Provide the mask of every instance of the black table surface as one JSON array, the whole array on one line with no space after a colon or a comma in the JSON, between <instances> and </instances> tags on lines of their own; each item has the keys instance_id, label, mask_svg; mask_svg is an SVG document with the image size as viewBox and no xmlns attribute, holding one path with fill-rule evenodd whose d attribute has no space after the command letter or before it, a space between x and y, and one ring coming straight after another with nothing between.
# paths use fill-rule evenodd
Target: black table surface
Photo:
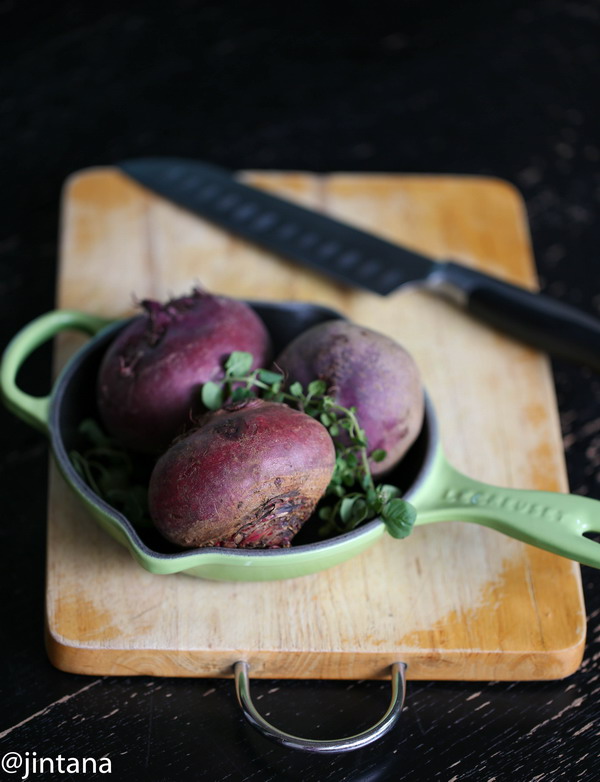
<instances>
[{"instance_id":1,"label":"black table surface","mask_svg":"<svg viewBox=\"0 0 600 782\"><path fill-rule=\"evenodd\" d=\"M0 148L0 325L2 346L25 322L53 307L61 184L71 171L134 156L164 154L203 158L232 168L482 174L504 178L518 187L525 198L541 287L546 293L598 316L600 309L600 157L598 91L600 72L600 6L596 0L561 0L353 3L341 7L308 1L297 5L232 2L19 3L0 1L0 110L2 137ZM505 780L599 779L600 577L592 568L581 569L589 624L585 657L580 670L565 680L544 682L411 682L405 711L397 728L375 744L352 753L318 756L279 747L260 736L242 719L230 680L87 677L57 672L47 660L43 640L45 523L48 447L42 436L2 410L0 569L1 588L0 753L29 753L30 779L60 779L57 757L110 758L113 778L160 780ZM385 682L256 681L252 690L262 710L279 726L292 732L326 738L357 732L382 713L389 696ZM586 369L555 360L553 368L571 491L600 499L600 377ZM49 348L32 357L20 376L25 389L43 394L49 386ZM55 772L34 770L33 758L54 758ZM0 778L24 778L25 768L1 771Z\"/></svg>"}]
</instances>

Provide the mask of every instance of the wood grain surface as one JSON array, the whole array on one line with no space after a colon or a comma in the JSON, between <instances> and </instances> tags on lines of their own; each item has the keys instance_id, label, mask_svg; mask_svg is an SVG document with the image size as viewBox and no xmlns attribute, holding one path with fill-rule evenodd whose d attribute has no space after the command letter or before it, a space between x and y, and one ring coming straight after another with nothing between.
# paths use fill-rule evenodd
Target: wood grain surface
<instances>
[{"instance_id":1,"label":"wood grain surface","mask_svg":"<svg viewBox=\"0 0 600 782\"><path fill-rule=\"evenodd\" d=\"M47 636L50 659L61 669L82 673L193 676L229 676L235 660L248 659L254 676L270 678L379 678L394 660L407 661L411 679L542 679L566 676L579 666L585 638L585 620L578 565L509 539L493 531L458 521L419 528L406 541L383 540L359 557L323 573L289 581L258 584L208 582L185 576L154 576L141 569L129 555L95 525L52 468L48 519ZM443 446L453 465L474 477L498 485L558 491L567 490L556 405L547 358L475 322L450 304L414 288L382 298L330 282L324 277L243 243L136 186L113 169L91 169L71 177L64 191L61 262L56 305L116 317L133 311L133 297L164 297L185 292L196 282L213 291L243 298L311 301L327 305L402 342L414 354L439 416ZM536 285L524 210L517 192L501 181L481 178L339 174L269 173L246 173L249 181L441 258L450 257L531 288ZM80 340L69 335L59 341L56 365L60 365Z\"/></svg>"}]
</instances>

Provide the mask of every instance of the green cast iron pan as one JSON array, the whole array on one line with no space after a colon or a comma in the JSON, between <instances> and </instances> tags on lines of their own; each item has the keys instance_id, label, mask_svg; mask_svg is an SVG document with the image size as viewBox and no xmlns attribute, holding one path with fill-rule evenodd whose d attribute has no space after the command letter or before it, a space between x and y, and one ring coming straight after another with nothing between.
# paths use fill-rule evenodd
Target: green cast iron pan
<instances>
[{"instance_id":1,"label":"green cast iron pan","mask_svg":"<svg viewBox=\"0 0 600 782\"><path fill-rule=\"evenodd\" d=\"M48 434L54 456L63 476L99 524L128 549L143 567L156 574L183 572L193 576L221 580L258 581L292 578L316 572L340 563L360 553L386 533L382 520L373 520L352 531L324 541L311 540L309 520L290 549L256 550L210 548L180 551L173 548L152 529L137 530L126 517L97 496L75 470L67 454L81 446L78 425L84 418L97 417L95 402L96 373L103 354L111 340L127 321L112 322L77 311L57 310L37 318L19 332L6 349L0 368L0 389L5 403L16 415ZM405 498L418 508L417 525L439 521L462 520L486 525L510 536L591 566L600 567L600 545L583 534L589 531L600 531L600 502L579 496L493 487L462 475L447 462L441 450L435 414L430 401L426 399L426 415L421 433L396 472L386 476L386 482L398 484ZM56 381L49 397L32 397L21 390L16 383L18 369L37 347L61 331L75 329L90 334L93 338L73 356ZM315 305L297 302L271 303L249 302L268 326L276 352L301 332L318 323L341 317L337 312Z\"/></svg>"}]
</instances>

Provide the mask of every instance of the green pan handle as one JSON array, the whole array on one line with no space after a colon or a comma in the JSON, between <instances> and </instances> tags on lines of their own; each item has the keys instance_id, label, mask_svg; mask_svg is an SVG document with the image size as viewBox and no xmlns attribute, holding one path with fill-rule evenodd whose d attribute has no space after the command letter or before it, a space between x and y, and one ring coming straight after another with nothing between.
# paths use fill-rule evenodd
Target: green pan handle
<instances>
[{"instance_id":1,"label":"green pan handle","mask_svg":"<svg viewBox=\"0 0 600 782\"><path fill-rule=\"evenodd\" d=\"M0 366L0 392L5 405L9 410L28 423L46 433L48 424L49 405L51 395L38 397L27 394L18 387L16 381L19 370L28 357L42 344L60 332L73 329L94 335L111 322L107 319L73 310L56 310L45 314L32 321L17 333L5 350Z\"/></svg>"},{"instance_id":2,"label":"green pan handle","mask_svg":"<svg viewBox=\"0 0 600 782\"><path fill-rule=\"evenodd\" d=\"M600 532L600 502L583 496L540 491L503 488L492 486L465 476L448 463L439 447L427 477L409 501L417 508L417 526L440 521L469 521L491 528L514 538L593 567L600 568L600 543L583 536L587 532Z\"/></svg>"}]
</instances>

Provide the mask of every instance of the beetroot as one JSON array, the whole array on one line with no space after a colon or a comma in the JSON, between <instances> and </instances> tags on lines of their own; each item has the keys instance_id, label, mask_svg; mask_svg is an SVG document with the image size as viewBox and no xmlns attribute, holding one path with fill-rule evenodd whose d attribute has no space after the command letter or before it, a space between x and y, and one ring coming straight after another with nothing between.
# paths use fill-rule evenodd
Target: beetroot
<instances>
[{"instance_id":1,"label":"beetroot","mask_svg":"<svg viewBox=\"0 0 600 782\"><path fill-rule=\"evenodd\" d=\"M99 414L108 432L125 447L144 453L160 453L186 428L192 416L202 410L198 392L203 383L223 378L223 362L232 351L250 352L254 359L253 368L265 365L270 353L270 339L265 326L256 313L243 302L194 290L191 295L171 300L163 305L155 301L147 300L140 302L146 313L132 321L116 338L110 346L100 367L97 390Z\"/></svg>"},{"instance_id":2,"label":"beetroot","mask_svg":"<svg viewBox=\"0 0 600 782\"><path fill-rule=\"evenodd\" d=\"M311 514L330 481L335 463L335 447L325 427L314 419L283 404L252 399L228 406L205 416L200 426L177 440L157 462L151 476L149 488L150 514L158 530L170 541L183 547L201 547L212 546L258 548L289 547L291 539Z\"/></svg>"},{"instance_id":3,"label":"beetroot","mask_svg":"<svg viewBox=\"0 0 600 782\"><path fill-rule=\"evenodd\" d=\"M417 366L408 352L392 339L379 333L344 320L334 320L317 325L302 333L286 347L276 360L276 367L286 375L288 384L298 380L304 387L315 378L326 381L328 394L344 407L355 407L358 421L366 435L369 453L381 449L387 453L382 461L369 460L373 476L381 475L397 464L417 437L421 427L424 413L424 397Z\"/></svg>"}]
</instances>

